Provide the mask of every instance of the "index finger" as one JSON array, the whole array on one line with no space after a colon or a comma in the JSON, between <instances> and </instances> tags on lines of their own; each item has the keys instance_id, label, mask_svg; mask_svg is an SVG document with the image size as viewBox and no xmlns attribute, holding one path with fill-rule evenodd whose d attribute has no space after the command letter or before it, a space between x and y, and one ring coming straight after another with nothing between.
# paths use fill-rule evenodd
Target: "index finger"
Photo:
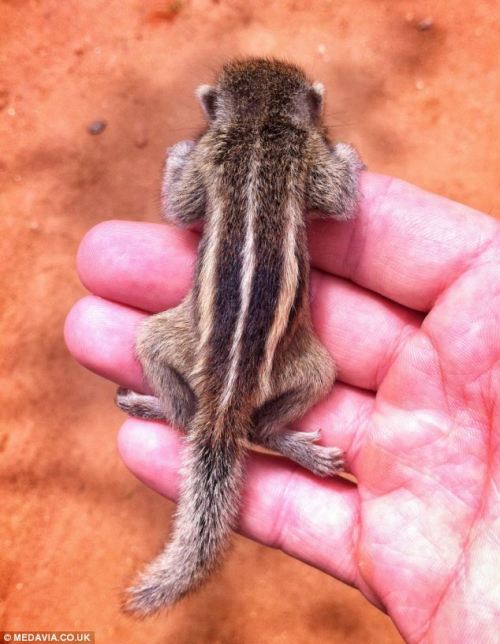
<instances>
[{"instance_id":1,"label":"index finger","mask_svg":"<svg viewBox=\"0 0 500 644\"><path fill-rule=\"evenodd\" d=\"M428 311L437 298L468 266L492 240L498 228L498 223L492 218L471 208L425 191L398 179L372 173L364 172L361 178L362 198L357 218L347 223L318 220L313 223L310 230L310 241L312 264L319 269L345 278L415 310Z\"/></svg>"}]
</instances>

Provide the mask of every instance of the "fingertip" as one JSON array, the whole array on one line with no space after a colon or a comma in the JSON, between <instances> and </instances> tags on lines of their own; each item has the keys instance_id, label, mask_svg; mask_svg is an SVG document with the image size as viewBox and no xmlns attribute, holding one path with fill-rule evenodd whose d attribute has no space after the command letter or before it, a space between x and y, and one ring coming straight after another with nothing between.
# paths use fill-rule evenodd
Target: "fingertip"
<instances>
[{"instance_id":1,"label":"fingertip","mask_svg":"<svg viewBox=\"0 0 500 644\"><path fill-rule=\"evenodd\" d=\"M141 481L161 494L171 499L176 498L178 490L181 442L181 437L174 429L162 423L132 418L128 418L120 429L117 439L117 446L119 454L127 468Z\"/></svg>"},{"instance_id":2,"label":"fingertip","mask_svg":"<svg viewBox=\"0 0 500 644\"><path fill-rule=\"evenodd\" d=\"M64 337L67 348L75 359L84 366L88 366L89 350L89 336L87 331L89 324L89 314L92 308L94 296L85 296L75 303L67 315L64 325Z\"/></svg>"},{"instance_id":3,"label":"fingertip","mask_svg":"<svg viewBox=\"0 0 500 644\"><path fill-rule=\"evenodd\" d=\"M80 243L77 253L76 261L77 267L77 272L83 285L90 290L94 291L94 277L101 275L102 261L102 257L106 258L106 266L110 243L121 224L125 223L117 220L108 220L99 223L86 232Z\"/></svg>"},{"instance_id":4,"label":"fingertip","mask_svg":"<svg viewBox=\"0 0 500 644\"><path fill-rule=\"evenodd\" d=\"M65 341L69 351L78 362L95 373L127 387L143 389L141 370L134 353L134 341L138 326L145 316L138 311L116 304L95 296L89 295L78 301L70 311L65 321L64 332Z\"/></svg>"},{"instance_id":5,"label":"fingertip","mask_svg":"<svg viewBox=\"0 0 500 644\"><path fill-rule=\"evenodd\" d=\"M161 311L176 305L182 300L191 282L195 256L199 237L198 233L160 224L114 220L110 220L99 224L91 229L82 240L77 255L77 270L82 282L92 293L111 300L152 312ZM168 275L169 279L165 281L164 276Z\"/></svg>"},{"instance_id":6,"label":"fingertip","mask_svg":"<svg viewBox=\"0 0 500 644\"><path fill-rule=\"evenodd\" d=\"M390 176L373 172L366 169L360 172L360 187L362 195L362 202L367 201L369 202L375 198L386 193L391 184L398 181L398 180Z\"/></svg>"}]
</instances>

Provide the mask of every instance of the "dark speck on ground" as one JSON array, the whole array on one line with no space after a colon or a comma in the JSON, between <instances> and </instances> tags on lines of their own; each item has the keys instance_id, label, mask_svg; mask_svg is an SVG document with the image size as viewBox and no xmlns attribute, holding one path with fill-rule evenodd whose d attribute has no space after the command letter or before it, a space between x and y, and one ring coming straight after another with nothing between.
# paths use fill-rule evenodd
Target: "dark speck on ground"
<instances>
[{"instance_id":1,"label":"dark speck on ground","mask_svg":"<svg viewBox=\"0 0 500 644\"><path fill-rule=\"evenodd\" d=\"M108 123L104 120L95 120L88 124L87 129L88 133L92 135L98 135L102 133L106 128Z\"/></svg>"}]
</instances>

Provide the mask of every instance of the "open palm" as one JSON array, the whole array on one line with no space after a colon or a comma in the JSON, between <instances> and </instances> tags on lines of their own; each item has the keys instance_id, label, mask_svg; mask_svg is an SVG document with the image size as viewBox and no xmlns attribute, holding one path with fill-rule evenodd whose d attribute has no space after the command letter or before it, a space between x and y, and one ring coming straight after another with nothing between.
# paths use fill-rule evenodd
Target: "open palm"
<instances>
[{"instance_id":1,"label":"open palm","mask_svg":"<svg viewBox=\"0 0 500 644\"><path fill-rule=\"evenodd\" d=\"M363 172L363 200L357 220L344 224L318 220L311 225L312 307L316 331L337 361L339 378L332 393L296 425L302 429L323 428L322 442L345 449L349 472L357 479L319 479L280 457L256 454L250 458L240 523L240 532L303 560L359 588L371 601L388 612L407 641L463 642L472 640L495 643L500 615L500 280L499 225L492 219L470 209L389 178ZM95 227L84 239L79 254L79 273L92 294L75 305L65 325L68 348L83 365L125 387L146 391L133 351L135 329L146 314L175 306L189 288L198 234L158 225L113 221ZM140 479L171 498L176 496L178 457L183 441L174 430L158 423L129 418L120 431L119 444L124 462Z\"/></svg>"}]
</instances>

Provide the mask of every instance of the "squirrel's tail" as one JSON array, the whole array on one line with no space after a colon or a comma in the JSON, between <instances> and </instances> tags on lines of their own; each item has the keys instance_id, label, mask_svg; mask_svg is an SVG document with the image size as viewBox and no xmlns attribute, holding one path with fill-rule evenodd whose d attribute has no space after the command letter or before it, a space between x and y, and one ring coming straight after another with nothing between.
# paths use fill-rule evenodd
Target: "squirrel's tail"
<instances>
[{"instance_id":1,"label":"squirrel's tail","mask_svg":"<svg viewBox=\"0 0 500 644\"><path fill-rule=\"evenodd\" d=\"M247 429L238 414L226 413L215 426L207 424L205 414L198 412L195 416L188 435L183 470L183 481L171 540L160 554L141 574L136 584L129 589L124 604L124 611L144 616L171 605L202 584L217 566L227 545L238 514L245 452L244 439Z\"/></svg>"}]
</instances>

